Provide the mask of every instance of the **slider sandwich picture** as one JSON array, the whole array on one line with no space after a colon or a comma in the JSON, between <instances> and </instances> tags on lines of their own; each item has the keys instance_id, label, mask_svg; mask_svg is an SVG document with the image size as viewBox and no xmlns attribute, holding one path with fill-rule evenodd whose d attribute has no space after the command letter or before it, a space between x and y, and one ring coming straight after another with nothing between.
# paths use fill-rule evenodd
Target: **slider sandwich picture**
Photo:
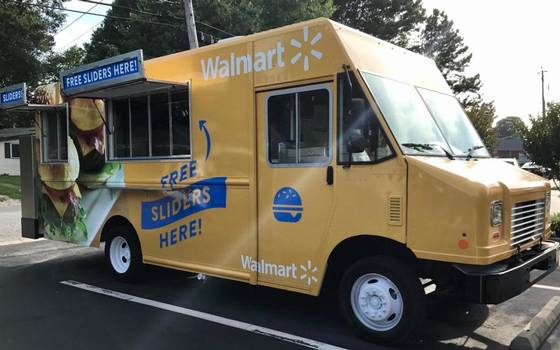
<instances>
[{"instance_id":1,"label":"slider sandwich picture","mask_svg":"<svg viewBox=\"0 0 560 350\"><path fill-rule=\"evenodd\" d=\"M77 243L82 241L87 238L87 230L85 222L85 211L81 204L82 195L79 187L76 182L80 169L80 165L77 150L71 138L68 138L68 160L66 163L54 164L40 164L38 168L39 174L42 181L41 186L42 197L41 204L41 217L45 234L48 238L53 239Z\"/></svg>"}]
</instances>

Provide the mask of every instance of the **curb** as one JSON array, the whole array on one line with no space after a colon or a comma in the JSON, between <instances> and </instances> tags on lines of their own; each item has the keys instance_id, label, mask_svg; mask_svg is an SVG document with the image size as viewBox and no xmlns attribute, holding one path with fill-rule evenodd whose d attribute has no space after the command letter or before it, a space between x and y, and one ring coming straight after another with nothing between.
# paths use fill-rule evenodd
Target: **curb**
<instances>
[{"instance_id":1,"label":"curb","mask_svg":"<svg viewBox=\"0 0 560 350\"><path fill-rule=\"evenodd\" d=\"M535 350L539 349L560 321L560 296L556 296L551 298L548 302L528 324L520 334L511 341L510 348L512 350Z\"/></svg>"}]
</instances>

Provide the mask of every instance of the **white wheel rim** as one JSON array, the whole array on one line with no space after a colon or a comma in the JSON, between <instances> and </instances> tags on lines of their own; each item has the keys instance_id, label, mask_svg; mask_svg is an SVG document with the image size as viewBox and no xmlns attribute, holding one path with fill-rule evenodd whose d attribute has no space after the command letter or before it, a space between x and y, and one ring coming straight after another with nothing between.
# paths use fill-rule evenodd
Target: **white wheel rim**
<instances>
[{"instance_id":1,"label":"white wheel rim","mask_svg":"<svg viewBox=\"0 0 560 350\"><path fill-rule=\"evenodd\" d=\"M127 241L121 236L117 236L111 241L110 250L110 259L112 266L116 272L121 273L125 273L129 269L131 260L131 252L130 247Z\"/></svg>"},{"instance_id":2,"label":"white wheel rim","mask_svg":"<svg viewBox=\"0 0 560 350\"><path fill-rule=\"evenodd\" d=\"M351 292L351 303L354 314L363 325L375 331L387 331L393 329L400 321L402 317L404 306L401 292L393 282L385 276L373 273L369 273L358 278L354 283Z\"/></svg>"}]
</instances>

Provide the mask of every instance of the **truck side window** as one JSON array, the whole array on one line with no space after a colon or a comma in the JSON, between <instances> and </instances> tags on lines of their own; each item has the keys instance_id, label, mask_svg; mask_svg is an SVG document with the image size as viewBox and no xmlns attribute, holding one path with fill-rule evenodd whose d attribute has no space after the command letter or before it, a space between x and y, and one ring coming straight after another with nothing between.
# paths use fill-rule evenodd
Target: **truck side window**
<instances>
[{"instance_id":1,"label":"truck side window","mask_svg":"<svg viewBox=\"0 0 560 350\"><path fill-rule=\"evenodd\" d=\"M172 132L172 155L177 155L190 154L190 142L186 142L183 140L190 140L189 108L188 94L180 90L171 93L171 118L172 126L171 124Z\"/></svg>"},{"instance_id":2,"label":"truck side window","mask_svg":"<svg viewBox=\"0 0 560 350\"><path fill-rule=\"evenodd\" d=\"M338 83L338 162L343 164L348 162L348 155L346 142L352 134L362 135L365 139L366 147L363 153L352 153L352 164L360 164L375 163L392 157L394 153L380 124L378 118L375 114L353 74L351 74L352 88L352 97L348 92L349 87L345 73L339 74Z\"/></svg>"},{"instance_id":3,"label":"truck side window","mask_svg":"<svg viewBox=\"0 0 560 350\"><path fill-rule=\"evenodd\" d=\"M67 112L66 108L54 108L41 112L40 116L41 120L42 154L42 159L44 163L55 162L66 162L68 157L68 148L67 144L68 140L67 123Z\"/></svg>"},{"instance_id":4,"label":"truck side window","mask_svg":"<svg viewBox=\"0 0 560 350\"><path fill-rule=\"evenodd\" d=\"M116 157L123 158L129 157L131 149L130 144L130 140L129 101L127 98L114 100L112 104L113 108L113 118L114 132L113 136L114 144L114 154Z\"/></svg>"},{"instance_id":5,"label":"truck side window","mask_svg":"<svg viewBox=\"0 0 560 350\"><path fill-rule=\"evenodd\" d=\"M328 163L330 156L330 145L329 141L330 127L330 95L327 89L321 88L312 90L275 95L269 97L267 104L268 150L268 161L274 165L323 164Z\"/></svg>"},{"instance_id":6,"label":"truck side window","mask_svg":"<svg viewBox=\"0 0 560 350\"><path fill-rule=\"evenodd\" d=\"M164 158L190 156L191 151L190 142L189 94L187 87L160 91L110 100L111 120L114 129L111 137L112 151L112 158L127 159Z\"/></svg>"}]
</instances>

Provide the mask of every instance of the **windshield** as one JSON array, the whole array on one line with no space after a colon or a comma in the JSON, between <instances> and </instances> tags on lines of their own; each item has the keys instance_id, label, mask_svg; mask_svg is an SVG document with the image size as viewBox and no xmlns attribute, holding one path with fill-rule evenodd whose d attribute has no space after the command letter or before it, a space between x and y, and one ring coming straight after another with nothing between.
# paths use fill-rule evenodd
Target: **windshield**
<instances>
[{"instance_id":1,"label":"windshield","mask_svg":"<svg viewBox=\"0 0 560 350\"><path fill-rule=\"evenodd\" d=\"M446 138L454 153L460 155L468 155L470 151L471 156L477 156L488 157L489 155L480 138L475 129L464 112L457 99L452 96L420 88L418 90L424 99L430 111Z\"/></svg>"},{"instance_id":2,"label":"windshield","mask_svg":"<svg viewBox=\"0 0 560 350\"><path fill-rule=\"evenodd\" d=\"M421 154L444 155L446 151L459 156L476 156L488 157L488 153L478 135L459 104L454 97L447 95L423 89L418 89L411 85L384 78L368 73L363 73L366 83L373 94L394 135L406 154Z\"/></svg>"}]
</instances>

